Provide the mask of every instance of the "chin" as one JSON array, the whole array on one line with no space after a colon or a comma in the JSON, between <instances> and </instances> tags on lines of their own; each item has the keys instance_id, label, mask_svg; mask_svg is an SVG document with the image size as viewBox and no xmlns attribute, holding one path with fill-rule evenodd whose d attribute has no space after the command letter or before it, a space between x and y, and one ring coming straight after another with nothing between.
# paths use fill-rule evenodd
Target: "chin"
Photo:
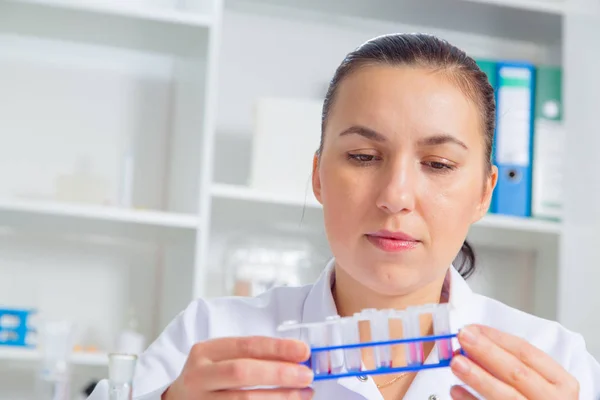
<instances>
[{"instance_id":1,"label":"chin","mask_svg":"<svg viewBox=\"0 0 600 400\"><path fill-rule=\"evenodd\" d=\"M416 266L389 262L368 263L368 268L362 269L354 274L357 280L366 286L371 290L380 294L392 296L404 295L412 292L419 287L425 284L428 280L424 270Z\"/></svg>"}]
</instances>

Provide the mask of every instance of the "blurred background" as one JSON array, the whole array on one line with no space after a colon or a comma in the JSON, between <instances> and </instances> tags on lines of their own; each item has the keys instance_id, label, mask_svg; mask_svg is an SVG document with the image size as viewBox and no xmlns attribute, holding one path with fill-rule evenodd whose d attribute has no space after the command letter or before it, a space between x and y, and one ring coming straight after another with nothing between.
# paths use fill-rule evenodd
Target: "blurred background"
<instances>
[{"instance_id":1,"label":"blurred background","mask_svg":"<svg viewBox=\"0 0 600 400\"><path fill-rule=\"evenodd\" d=\"M321 104L330 78L345 54L372 37L391 32L425 32L435 34L468 51L486 72L498 93L498 119L495 161L502 169L491 212L468 235L478 257L478 271L469 281L475 290L540 317L554 319L583 334L593 355L600 357L600 322L594 311L600 304L597 284L600 280L600 180L595 163L600 142L598 131L600 2L583 0L0 0L0 399L29 399L51 343L58 349L63 331L72 339L62 349L71 362L70 398L78 399L107 373L107 352L119 350L139 352L155 339L169 321L197 296L256 295L276 284L297 285L314 281L330 257L322 223L322 214L310 187L312 156L319 144Z\"/></svg>"}]
</instances>

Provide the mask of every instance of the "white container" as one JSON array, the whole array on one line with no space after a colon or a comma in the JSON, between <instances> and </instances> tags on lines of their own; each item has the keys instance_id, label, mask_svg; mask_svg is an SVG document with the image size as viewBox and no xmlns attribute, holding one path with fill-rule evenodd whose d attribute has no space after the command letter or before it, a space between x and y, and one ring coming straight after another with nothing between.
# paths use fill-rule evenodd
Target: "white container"
<instances>
[{"instance_id":1,"label":"white container","mask_svg":"<svg viewBox=\"0 0 600 400\"><path fill-rule=\"evenodd\" d=\"M316 202L312 190L311 178L313 157L319 146L320 141L322 100L310 99L278 98L261 98L256 101L255 110L253 145L249 186L255 189L288 197L301 202Z\"/></svg>"}]
</instances>

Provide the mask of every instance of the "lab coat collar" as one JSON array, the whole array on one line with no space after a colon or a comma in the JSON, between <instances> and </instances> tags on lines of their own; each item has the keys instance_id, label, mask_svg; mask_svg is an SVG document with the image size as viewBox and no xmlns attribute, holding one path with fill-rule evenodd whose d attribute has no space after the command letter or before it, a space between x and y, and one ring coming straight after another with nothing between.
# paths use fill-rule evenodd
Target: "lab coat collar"
<instances>
[{"instance_id":1,"label":"lab coat collar","mask_svg":"<svg viewBox=\"0 0 600 400\"><path fill-rule=\"evenodd\" d=\"M328 263L321 275L310 291L306 299L303 310L302 322L318 322L323 321L329 316L337 315L337 308L333 299L332 288L335 278L334 271L335 259L331 259ZM471 299L473 292L459 272L451 265L448 270L445 285L449 291L448 299L450 318L450 327L452 332L456 332L468 323L470 314L467 310L472 302ZM452 374L440 369L433 369L418 373L407 394L407 398L412 398L415 394L429 391L429 382L433 379L438 383L454 384ZM367 398L373 398L380 393L370 376L367 382L362 382L357 379L338 379L337 383L355 392L361 393ZM331 361L334 371L341 368L343 361L342 354L333 352ZM430 363L438 361L436 352L434 350L429 356L426 362ZM459 349L458 340L452 339L452 346L455 351ZM323 382L316 382L316 386ZM305 335L304 340L308 339Z\"/></svg>"},{"instance_id":2,"label":"lab coat collar","mask_svg":"<svg viewBox=\"0 0 600 400\"><path fill-rule=\"evenodd\" d=\"M308 295L303 308L302 322L315 322L324 321L327 316L337 315L337 308L334 301L332 293L332 288L335 278L334 271L335 263L335 259L331 259L327 264L316 283L312 287ZM447 275L447 282L449 286L449 297L448 301L451 312L462 309L460 308L468 303L473 293L465 280L453 266L450 266Z\"/></svg>"}]
</instances>

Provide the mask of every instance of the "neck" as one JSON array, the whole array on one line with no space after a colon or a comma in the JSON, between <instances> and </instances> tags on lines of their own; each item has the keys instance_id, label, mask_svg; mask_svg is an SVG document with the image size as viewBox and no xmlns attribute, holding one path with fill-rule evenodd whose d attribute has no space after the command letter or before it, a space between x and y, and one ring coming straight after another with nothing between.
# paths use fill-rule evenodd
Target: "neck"
<instances>
[{"instance_id":1,"label":"neck","mask_svg":"<svg viewBox=\"0 0 600 400\"><path fill-rule=\"evenodd\" d=\"M335 285L333 289L333 295L339 316L350 316L364 309L372 308L379 309L394 309L401 310L411 306L435 303L439 303L442 299L442 291L446 276L445 274L412 292L398 295L388 295L375 292L354 279L346 273L335 264Z\"/></svg>"}]
</instances>

